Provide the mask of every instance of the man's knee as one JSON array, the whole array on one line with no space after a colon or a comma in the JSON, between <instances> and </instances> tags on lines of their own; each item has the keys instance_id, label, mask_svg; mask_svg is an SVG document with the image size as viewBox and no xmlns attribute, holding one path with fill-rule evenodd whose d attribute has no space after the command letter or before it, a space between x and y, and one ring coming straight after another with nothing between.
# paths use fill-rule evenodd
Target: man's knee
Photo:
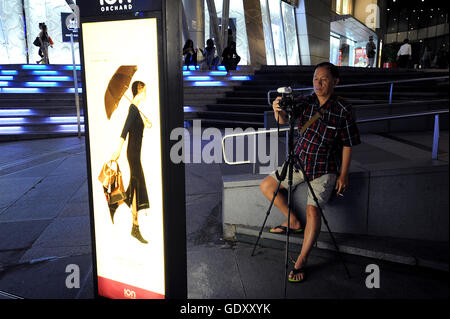
<instances>
[{"instance_id":1,"label":"man's knee","mask_svg":"<svg viewBox=\"0 0 450 319\"><path fill-rule=\"evenodd\" d=\"M276 181L270 176L265 177L263 180L260 184L260 188L263 194L273 194L276 188Z\"/></svg>"}]
</instances>

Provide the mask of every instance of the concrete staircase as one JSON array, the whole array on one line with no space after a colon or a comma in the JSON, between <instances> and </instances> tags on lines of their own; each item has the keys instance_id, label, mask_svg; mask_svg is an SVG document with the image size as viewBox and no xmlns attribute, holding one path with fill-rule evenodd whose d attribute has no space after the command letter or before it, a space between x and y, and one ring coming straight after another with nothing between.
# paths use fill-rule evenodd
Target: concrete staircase
<instances>
[{"instance_id":1,"label":"concrete staircase","mask_svg":"<svg viewBox=\"0 0 450 319\"><path fill-rule=\"evenodd\" d=\"M73 74L73 67L69 65L0 65L0 141L78 135L78 130L76 114ZM79 94L80 102L81 123L83 124L82 95ZM80 66L76 66L78 78L81 79ZM85 125L80 125L83 133ZM79 92L83 91L79 87ZM81 81L78 86L81 87Z\"/></svg>"}]
</instances>

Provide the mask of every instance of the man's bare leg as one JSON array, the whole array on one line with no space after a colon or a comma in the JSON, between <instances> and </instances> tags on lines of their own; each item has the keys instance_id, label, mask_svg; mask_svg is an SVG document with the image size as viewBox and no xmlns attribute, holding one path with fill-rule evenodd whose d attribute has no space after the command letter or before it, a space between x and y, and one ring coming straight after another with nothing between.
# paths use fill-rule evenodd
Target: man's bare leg
<instances>
[{"instance_id":1,"label":"man's bare leg","mask_svg":"<svg viewBox=\"0 0 450 319\"><path fill-rule=\"evenodd\" d=\"M279 182L271 176L267 176L261 183L260 186L261 190L264 195L268 200L272 200L273 196ZM284 214L287 220L288 214L288 205L286 196L281 192L279 191L274 201L274 205ZM291 210L289 227L292 229L300 229L301 225ZM281 232L281 229L272 229L273 232ZM282 225L287 227L288 224L286 220ZM283 188L280 184L280 190Z\"/></svg>"},{"instance_id":2,"label":"man's bare leg","mask_svg":"<svg viewBox=\"0 0 450 319\"><path fill-rule=\"evenodd\" d=\"M316 207L311 205L307 205L306 214L307 215L306 226L304 233L304 237L301 251L299 255L295 264L295 269L299 269L305 266L307 259L316 240L319 234L321 225L321 215L319 209ZM290 278L296 280L303 280L304 273L299 273L294 276L291 271L289 275Z\"/></svg>"}]
</instances>

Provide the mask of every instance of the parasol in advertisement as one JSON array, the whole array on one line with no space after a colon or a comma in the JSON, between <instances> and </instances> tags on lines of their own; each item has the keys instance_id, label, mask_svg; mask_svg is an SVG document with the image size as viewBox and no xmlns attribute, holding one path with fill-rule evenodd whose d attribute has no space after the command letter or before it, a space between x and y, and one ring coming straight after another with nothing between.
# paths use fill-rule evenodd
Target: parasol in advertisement
<instances>
[{"instance_id":1,"label":"parasol in advertisement","mask_svg":"<svg viewBox=\"0 0 450 319\"><path fill-rule=\"evenodd\" d=\"M122 64L116 71L110 80L105 93L105 109L108 120L110 119L112 114L116 109L120 101L124 94L128 89L133 76L137 70L137 66L135 65L127 66Z\"/></svg>"}]
</instances>

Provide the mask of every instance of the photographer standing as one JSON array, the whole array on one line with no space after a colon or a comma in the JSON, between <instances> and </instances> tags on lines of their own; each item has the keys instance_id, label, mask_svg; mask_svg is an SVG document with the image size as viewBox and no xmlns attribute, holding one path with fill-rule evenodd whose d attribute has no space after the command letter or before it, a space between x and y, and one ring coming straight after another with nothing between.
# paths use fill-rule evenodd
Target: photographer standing
<instances>
[{"instance_id":1,"label":"photographer standing","mask_svg":"<svg viewBox=\"0 0 450 319\"><path fill-rule=\"evenodd\" d=\"M343 194L348 186L348 177L352 151L352 146L360 143L359 132L352 114L352 107L344 100L334 94L334 89L339 81L339 72L336 66L328 62L322 62L315 67L313 82L315 92L309 96L298 99L293 112L293 118L299 118L299 129L307 122L322 108L323 112L321 117L314 121L298 139L294 150L296 163L294 164L293 181L293 187L305 181L303 174L299 170L298 162L301 163L309 180L321 207L328 201L334 190L339 194ZM306 226L302 248L294 267L289 275L289 282L299 282L305 280L305 267L309 253L321 229L321 214L309 190L306 211ZM278 184L275 173L266 177L261 183L260 187L265 197L271 200ZM280 96L273 103L275 118L281 125L289 122L288 114L279 106ZM273 204L287 217L288 213L287 196L280 191ZM289 221L290 232L299 233L303 231L300 223L292 212ZM271 233L285 234L287 230L288 221L271 229ZM288 189L288 182L287 178L281 183L280 188ZM277 171L281 172L281 166Z\"/></svg>"}]
</instances>

